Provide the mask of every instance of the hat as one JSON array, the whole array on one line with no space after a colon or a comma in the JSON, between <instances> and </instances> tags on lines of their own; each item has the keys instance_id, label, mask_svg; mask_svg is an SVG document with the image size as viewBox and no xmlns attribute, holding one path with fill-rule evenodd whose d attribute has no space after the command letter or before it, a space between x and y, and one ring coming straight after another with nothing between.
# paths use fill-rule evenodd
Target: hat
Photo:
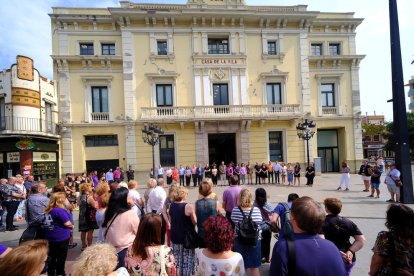
<instances>
[{"instance_id":1,"label":"hat","mask_svg":"<svg viewBox=\"0 0 414 276\"><path fill-rule=\"evenodd\" d=\"M396 166L395 162L391 161L387 164L390 166Z\"/></svg>"}]
</instances>

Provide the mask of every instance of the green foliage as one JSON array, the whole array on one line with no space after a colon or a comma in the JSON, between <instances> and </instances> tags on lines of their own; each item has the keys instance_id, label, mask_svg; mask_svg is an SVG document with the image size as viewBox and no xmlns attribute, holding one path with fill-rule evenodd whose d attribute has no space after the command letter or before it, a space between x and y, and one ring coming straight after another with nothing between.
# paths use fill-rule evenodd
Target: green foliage
<instances>
[{"instance_id":1,"label":"green foliage","mask_svg":"<svg viewBox=\"0 0 414 276\"><path fill-rule=\"evenodd\" d=\"M383 125L376 125L370 124L366 124L362 126L364 133L375 134L373 135L377 134L381 135L383 132L385 128L385 126Z\"/></svg>"},{"instance_id":2,"label":"green foliage","mask_svg":"<svg viewBox=\"0 0 414 276\"><path fill-rule=\"evenodd\" d=\"M384 125L384 130L382 133L383 138L387 140L387 141L384 146L384 149L388 151L394 151L394 148L396 141L393 131L393 122L386 122ZM414 160L414 114L412 113L407 113L407 122L409 139L409 143L411 160Z\"/></svg>"}]
</instances>

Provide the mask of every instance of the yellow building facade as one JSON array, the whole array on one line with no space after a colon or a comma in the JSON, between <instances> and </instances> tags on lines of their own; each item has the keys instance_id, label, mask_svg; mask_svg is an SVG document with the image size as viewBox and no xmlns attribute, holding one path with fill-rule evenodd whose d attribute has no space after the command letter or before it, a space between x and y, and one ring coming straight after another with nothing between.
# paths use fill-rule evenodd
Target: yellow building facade
<instances>
[{"instance_id":1,"label":"yellow building facade","mask_svg":"<svg viewBox=\"0 0 414 276\"><path fill-rule=\"evenodd\" d=\"M185 4L139 4L121 1L120 7L96 9L72 8L54 8L51 17L52 27L54 71L60 97L60 118L62 125L62 172L78 173L88 170L118 166L126 168L130 165L138 172L148 172L152 165L152 148L142 140L142 129L153 122L164 130L160 145L155 148L156 165L171 166L226 162L267 162L271 160L306 163L306 142L297 138L296 125L306 119L314 120L316 133L310 141L310 157L322 157L322 172L339 171L340 162L345 159L354 169L362 158L362 137L360 118L359 65L364 56L356 54L355 29L362 21L351 13L327 13L307 10L307 6L248 6L241 0L190 0Z\"/></svg>"}]
</instances>

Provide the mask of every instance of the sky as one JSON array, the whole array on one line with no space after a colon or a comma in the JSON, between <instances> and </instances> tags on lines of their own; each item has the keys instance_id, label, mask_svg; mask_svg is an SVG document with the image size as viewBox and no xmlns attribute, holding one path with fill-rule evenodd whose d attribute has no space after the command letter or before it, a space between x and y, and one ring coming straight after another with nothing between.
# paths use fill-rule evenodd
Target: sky
<instances>
[{"instance_id":1,"label":"sky","mask_svg":"<svg viewBox=\"0 0 414 276\"><path fill-rule=\"evenodd\" d=\"M333 12L355 12L355 17L364 19L363 23L357 28L357 54L367 55L360 65L361 114L376 115L384 115L387 121L392 121L392 104L386 101L392 98L391 81L391 67L388 6L389 1L385 0L246 0L247 5L276 5L280 6L301 4L308 5L308 10L312 11ZM51 7L119 7L119 1L106 0L2 0L0 11L0 70L6 69L16 62L16 55L23 55L33 58L35 66L43 76L53 79L53 66L51 56L51 35L50 18L48 14L52 12ZM398 7L402 60L405 84L414 74L414 64L410 64L414 59L414 21L412 17L414 6L414 0L397 0ZM143 0L136 0L130 2L145 3L173 3L184 4L187 0ZM406 97L406 106L410 98Z\"/></svg>"}]
</instances>

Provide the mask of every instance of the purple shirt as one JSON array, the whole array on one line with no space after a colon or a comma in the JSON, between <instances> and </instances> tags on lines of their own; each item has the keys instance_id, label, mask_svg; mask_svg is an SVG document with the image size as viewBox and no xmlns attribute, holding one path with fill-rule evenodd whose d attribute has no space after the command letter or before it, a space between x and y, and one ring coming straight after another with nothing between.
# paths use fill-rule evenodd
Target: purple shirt
<instances>
[{"instance_id":1,"label":"purple shirt","mask_svg":"<svg viewBox=\"0 0 414 276\"><path fill-rule=\"evenodd\" d=\"M70 220L70 216L66 209L62 208L55 207L46 215L45 226L45 235L47 240L53 242L57 242L66 240L70 238L71 229L65 227L64 224Z\"/></svg>"},{"instance_id":2,"label":"purple shirt","mask_svg":"<svg viewBox=\"0 0 414 276\"><path fill-rule=\"evenodd\" d=\"M0 256L3 255L4 252L6 251L8 247L5 245L1 243L0 244Z\"/></svg>"},{"instance_id":3,"label":"purple shirt","mask_svg":"<svg viewBox=\"0 0 414 276\"><path fill-rule=\"evenodd\" d=\"M94 184L94 188L96 188L98 184L98 179L97 175L93 175L92 178L92 180Z\"/></svg>"},{"instance_id":4,"label":"purple shirt","mask_svg":"<svg viewBox=\"0 0 414 276\"><path fill-rule=\"evenodd\" d=\"M240 167L240 172L239 170L240 174L241 175L246 175L246 167Z\"/></svg>"},{"instance_id":5,"label":"purple shirt","mask_svg":"<svg viewBox=\"0 0 414 276\"><path fill-rule=\"evenodd\" d=\"M237 207L237 199L241 191L241 187L238 185L232 185L224 191L223 196L223 202L225 202L225 211L228 212L232 212L233 209L236 205Z\"/></svg>"},{"instance_id":6,"label":"purple shirt","mask_svg":"<svg viewBox=\"0 0 414 276\"><path fill-rule=\"evenodd\" d=\"M330 276L332 275L341 276L345 275L345 266L339 251L335 245L330 241L320 238L319 235L313 235L303 233L299 234L294 234L293 239L295 244L296 266L296 275L309 275ZM274 245L269 275L288 275L288 256L286 243L286 239L281 239Z\"/></svg>"}]
</instances>

